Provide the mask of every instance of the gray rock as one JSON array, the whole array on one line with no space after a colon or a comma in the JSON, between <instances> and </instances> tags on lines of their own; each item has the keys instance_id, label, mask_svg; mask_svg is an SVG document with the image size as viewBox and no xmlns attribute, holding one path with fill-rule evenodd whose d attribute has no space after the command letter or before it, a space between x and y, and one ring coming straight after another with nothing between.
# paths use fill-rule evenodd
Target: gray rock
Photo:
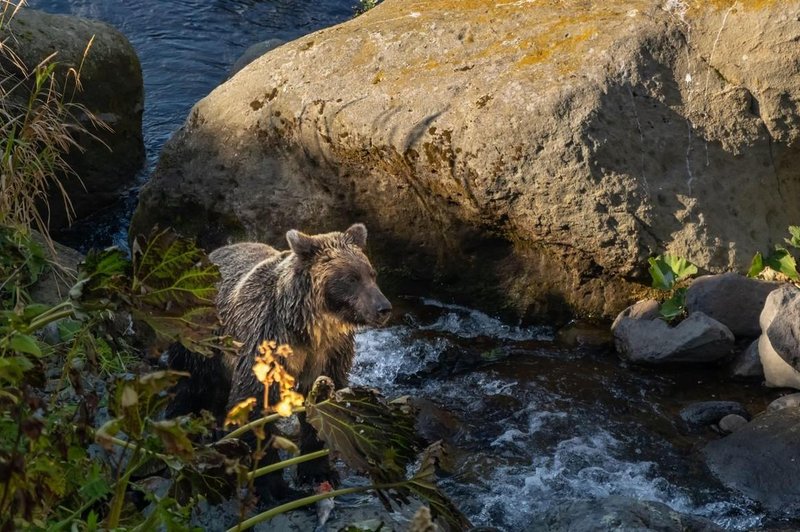
<instances>
[{"instance_id":1,"label":"gray rock","mask_svg":"<svg viewBox=\"0 0 800 532\"><path fill-rule=\"evenodd\" d=\"M614 331L615 344L618 352L627 359L634 362L653 364L680 362L709 362L717 360L729 354L733 346L734 338L732 333L723 325L699 312L690 315L674 328L662 320L639 320L628 318L621 319Z\"/></svg>"},{"instance_id":2,"label":"gray rock","mask_svg":"<svg viewBox=\"0 0 800 532\"><path fill-rule=\"evenodd\" d=\"M679 513L663 503L652 501L643 501L615 495L604 499L571 501L563 502L548 510L527 527L528 530L569 532L582 532L592 530L617 531L640 531L683 532L689 530L697 532L714 532L723 530L708 519Z\"/></svg>"},{"instance_id":3,"label":"gray rock","mask_svg":"<svg viewBox=\"0 0 800 532\"><path fill-rule=\"evenodd\" d=\"M703 454L708 467L726 486L739 491L758 502L774 516L794 518L800 517L800 481L800 444L800 408L785 408L763 413L729 436L710 443L704 448Z\"/></svg>"},{"instance_id":4,"label":"gray rock","mask_svg":"<svg viewBox=\"0 0 800 532\"><path fill-rule=\"evenodd\" d=\"M84 217L109 205L135 184L135 178L144 161L144 147L141 127L144 96L140 63L132 46L122 33L108 24L73 16L50 14L23 7L11 21L0 29L0 39L6 39L10 34L14 36L6 41L26 65L35 65L56 51L58 79L64 79L67 69L79 67L82 61L81 76L82 90L75 93L74 102L84 105L87 109L104 120L114 130L96 129L88 126L95 139L82 135L75 139L86 151L70 150L67 160L80 179L67 178L63 182L78 218ZM66 214L60 193L54 190L51 196L49 215L51 231L66 226ZM95 39L84 60L84 52L91 37ZM86 116L77 116L83 123L87 124Z\"/></svg>"},{"instance_id":5,"label":"gray rock","mask_svg":"<svg viewBox=\"0 0 800 532\"><path fill-rule=\"evenodd\" d=\"M729 414L720 419L719 424L718 424L721 431L725 433L732 433L739 429L747 424L748 420L744 417L740 415L736 414Z\"/></svg>"},{"instance_id":6,"label":"gray rock","mask_svg":"<svg viewBox=\"0 0 800 532\"><path fill-rule=\"evenodd\" d=\"M800 159L800 88L795 75L800 49L794 44L800 0L755 3L744 9L727 10L728 2L693 2L685 12L674 12L683 2L636 0L480 3L471 2L386 0L360 17L292 41L260 57L197 104L183 127L164 148L155 174L143 189L132 225L133 233L145 233L155 224L174 225L209 249L231 239L254 239L278 245L293 226L314 233L364 221L371 231L370 256L380 269L383 284L526 317L577 314L612 317L641 295L646 257L661 249L682 256L710 272L746 270L754 253L800 218L800 182L795 175ZM426 28L425 39L412 39L421 29Z\"/></svg>"},{"instance_id":7,"label":"gray rock","mask_svg":"<svg viewBox=\"0 0 800 532\"><path fill-rule=\"evenodd\" d=\"M50 266L30 289L30 294L33 301L49 305L55 305L65 300L68 296L69 291L77 279L77 269L84 256L78 251L53 241L55 253L52 261L58 265L57 270ZM46 247L44 240L39 233L33 232L32 237L41 246ZM50 331L57 339L57 331Z\"/></svg>"},{"instance_id":8,"label":"gray rock","mask_svg":"<svg viewBox=\"0 0 800 532\"><path fill-rule=\"evenodd\" d=\"M758 345L759 355L763 368L767 385L773 387L790 387L800 389L800 374L772 345L769 330L772 325L783 313L795 308L800 298L800 290L790 284L786 284L768 295L760 319L760 323L762 331ZM790 360L794 360L791 349L787 344L789 340L773 331L773 336L781 342L781 347ZM776 330L784 332L790 330L790 327L782 327Z\"/></svg>"},{"instance_id":9,"label":"gray rock","mask_svg":"<svg viewBox=\"0 0 800 532\"><path fill-rule=\"evenodd\" d=\"M705 401L691 404L680 411L680 416L683 422L690 428L697 428L709 426L718 422L726 416L733 414L749 419L749 414L741 403L733 401Z\"/></svg>"},{"instance_id":10,"label":"gray rock","mask_svg":"<svg viewBox=\"0 0 800 532\"><path fill-rule=\"evenodd\" d=\"M246 66L266 53L286 43L287 42L281 39L274 38L254 44L247 48L243 54L239 57L231 68L229 75L229 77L232 77Z\"/></svg>"},{"instance_id":11,"label":"gray rock","mask_svg":"<svg viewBox=\"0 0 800 532\"><path fill-rule=\"evenodd\" d=\"M736 378L745 379L764 378L764 371L759 354L758 345L758 339L750 343L748 347L735 358L732 362L729 369L731 375Z\"/></svg>"},{"instance_id":12,"label":"gray rock","mask_svg":"<svg viewBox=\"0 0 800 532\"><path fill-rule=\"evenodd\" d=\"M660 306L659 302L653 299L647 299L638 301L621 312L617 316L612 324L611 328L612 334L623 318L628 318L642 320L651 320L658 319L660 315Z\"/></svg>"},{"instance_id":13,"label":"gray rock","mask_svg":"<svg viewBox=\"0 0 800 532\"><path fill-rule=\"evenodd\" d=\"M776 399L769 404L766 411L774 411L779 410L785 408L791 408L800 407L800 393L795 393L791 394L785 395Z\"/></svg>"},{"instance_id":14,"label":"gray rock","mask_svg":"<svg viewBox=\"0 0 800 532\"><path fill-rule=\"evenodd\" d=\"M793 297L782 306L765 332L772 347L784 361L796 370L800 370L800 297Z\"/></svg>"},{"instance_id":15,"label":"gray rock","mask_svg":"<svg viewBox=\"0 0 800 532\"><path fill-rule=\"evenodd\" d=\"M779 287L778 283L752 279L736 273L729 272L724 274L703 276L693 281L686 294L686 309L690 313L699 311L724 324L736 336L758 336L761 332L759 318L768 294Z\"/></svg>"}]
</instances>

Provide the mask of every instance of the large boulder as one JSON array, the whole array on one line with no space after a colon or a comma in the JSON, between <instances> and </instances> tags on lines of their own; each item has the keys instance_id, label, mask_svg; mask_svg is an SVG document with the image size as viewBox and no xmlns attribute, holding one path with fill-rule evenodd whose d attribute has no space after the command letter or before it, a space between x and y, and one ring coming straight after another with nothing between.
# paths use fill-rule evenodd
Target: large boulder
<instances>
[{"instance_id":1,"label":"large boulder","mask_svg":"<svg viewBox=\"0 0 800 532\"><path fill-rule=\"evenodd\" d=\"M686 307L689 313L699 311L727 326L735 336L756 337L761 333L759 318L766 299L770 292L779 287L778 283L749 278L733 272L723 274L703 276L694 280L686 293Z\"/></svg>"},{"instance_id":2,"label":"large boulder","mask_svg":"<svg viewBox=\"0 0 800 532\"><path fill-rule=\"evenodd\" d=\"M687 363L702 363L716 361L730 354L734 344L734 336L724 325L700 312L695 312L673 328L661 319L637 319L625 317L619 319L614 330L614 338L617 351L625 358L633 362L648 364Z\"/></svg>"},{"instance_id":3,"label":"large boulder","mask_svg":"<svg viewBox=\"0 0 800 532\"><path fill-rule=\"evenodd\" d=\"M797 354L800 349L800 339L790 335L795 325L790 322L798 319L798 306L800 302L800 291L791 284L787 284L769 294L760 317L760 324L763 331L758 341L758 351L764 372L766 384L773 387L791 387L800 389L800 372L797 368ZM777 346L773 344L773 340L777 340Z\"/></svg>"},{"instance_id":4,"label":"large boulder","mask_svg":"<svg viewBox=\"0 0 800 532\"><path fill-rule=\"evenodd\" d=\"M800 446L797 441L800 436L800 408L792 407L767 411L725 438L711 442L703 450L705 460L712 472L726 485L741 492L760 503L767 509L778 516L795 518L800 517L800 481Z\"/></svg>"},{"instance_id":5,"label":"large boulder","mask_svg":"<svg viewBox=\"0 0 800 532\"><path fill-rule=\"evenodd\" d=\"M616 495L605 498L589 500L565 501L548 510L530 525L529 530L576 532L591 530L618 531L634 531L682 532L689 530L700 532L714 532L724 530L707 519L678 512L663 503L652 501L644 501Z\"/></svg>"},{"instance_id":6,"label":"large boulder","mask_svg":"<svg viewBox=\"0 0 800 532\"><path fill-rule=\"evenodd\" d=\"M797 73L800 0L750 3L635 0L532 2L386 0L364 15L281 46L260 57L197 104L181 130L167 143L153 178L143 190L133 221L133 232L147 231L153 224L174 225L211 247L244 237L278 244L293 226L311 232L341 228L358 219L371 228L370 250L387 286L391 280L413 281L417 290L523 316L577 312L612 317L641 294L647 256L667 249L712 272L745 269L754 253L783 236L789 223L800 218L800 116L800 80Z\"/></svg>"},{"instance_id":7,"label":"large boulder","mask_svg":"<svg viewBox=\"0 0 800 532\"><path fill-rule=\"evenodd\" d=\"M0 39L11 36L6 43L30 69L55 52L53 61L57 63L57 78L74 102L83 106L106 123L113 131L94 127L81 112L76 117L89 131L91 135L78 135L75 140L85 151L73 149L66 159L79 178L67 177L62 180L78 218L84 217L114 202L135 183L135 178L143 163L145 154L142 135L143 85L140 63L134 49L123 34L108 24L73 16L49 14L24 7L6 24L0 28ZM60 192L53 187L50 194L50 228L56 231L66 226L66 214ZM80 68L82 90L76 91L72 82L63 85L68 69ZM0 69L17 75L19 71L3 61ZM92 44L84 58L84 53L91 39Z\"/></svg>"}]
</instances>

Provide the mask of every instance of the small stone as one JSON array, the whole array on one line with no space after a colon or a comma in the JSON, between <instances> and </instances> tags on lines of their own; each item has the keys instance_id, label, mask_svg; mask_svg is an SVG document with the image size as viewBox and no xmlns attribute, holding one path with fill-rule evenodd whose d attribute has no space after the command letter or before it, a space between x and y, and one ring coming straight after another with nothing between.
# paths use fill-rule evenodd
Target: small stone
<instances>
[{"instance_id":1,"label":"small stone","mask_svg":"<svg viewBox=\"0 0 800 532\"><path fill-rule=\"evenodd\" d=\"M800 389L800 372L792 366L790 362L798 360L796 351L800 348L787 334L792 328L781 315L790 312L796 316L798 308L800 291L792 285L787 284L771 292L767 298L760 317L760 325L763 332L759 339L758 349L760 359L764 370L766 385L773 387L789 387ZM779 325L774 322L782 322L786 327ZM777 346L773 345L772 340L778 342ZM778 352L777 347L783 352Z\"/></svg>"},{"instance_id":2,"label":"small stone","mask_svg":"<svg viewBox=\"0 0 800 532\"><path fill-rule=\"evenodd\" d=\"M647 300L641 300L622 311L616 318L612 324L611 329L612 333L616 329L622 319L627 318L642 320L652 320L657 319L660 315L660 307L659 302L653 299L649 299Z\"/></svg>"},{"instance_id":3,"label":"small stone","mask_svg":"<svg viewBox=\"0 0 800 532\"><path fill-rule=\"evenodd\" d=\"M84 370L85 366L85 361L83 358L79 357L75 357L70 360L70 365L72 369L78 372L82 372Z\"/></svg>"},{"instance_id":4,"label":"small stone","mask_svg":"<svg viewBox=\"0 0 800 532\"><path fill-rule=\"evenodd\" d=\"M743 426L748 423L747 419L737 414L728 414L722 418L719 422L719 427L722 432L730 434L734 432Z\"/></svg>"},{"instance_id":5,"label":"small stone","mask_svg":"<svg viewBox=\"0 0 800 532\"><path fill-rule=\"evenodd\" d=\"M680 416L684 423L690 428L699 428L709 426L719 422L723 418L732 414L745 418L750 417L743 405L741 403L733 401L706 401L694 403L681 410Z\"/></svg>"},{"instance_id":6,"label":"small stone","mask_svg":"<svg viewBox=\"0 0 800 532\"><path fill-rule=\"evenodd\" d=\"M786 408L793 408L800 407L800 393L794 393L792 394L785 395L776 399L769 404L767 408L768 412L774 411Z\"/></svg>"},{"instance_id":7,"label":"small stone","mask_svg":"<svg viewBox=\"0 0 800 532\"><path fill-rule=\"evenodd\" d=\"M764 377L764 371L759 354L758 347L758 340L755 340L741 353L735 358L730 367L730 372L733 377L743 379L755 379Z\"/></svg>"}]
</instances>

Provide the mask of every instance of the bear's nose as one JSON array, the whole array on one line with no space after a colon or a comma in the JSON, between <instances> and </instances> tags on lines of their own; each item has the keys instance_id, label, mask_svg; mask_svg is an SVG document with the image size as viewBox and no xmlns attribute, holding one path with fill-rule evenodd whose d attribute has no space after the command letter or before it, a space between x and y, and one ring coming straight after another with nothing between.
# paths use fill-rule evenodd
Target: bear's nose
<instances>
[{"instance_id":1,"label":"bear's nose","mask_svg":"<svg viewBox=\"0 0 800 532\"><path fill-rule=\"evenodd\" d=\"M386 303L379 306L377 310L379 316L383 319L388 318L391 313L392 309L392 308L391 304L387 301Z\"/></svg>"}]
</instances>

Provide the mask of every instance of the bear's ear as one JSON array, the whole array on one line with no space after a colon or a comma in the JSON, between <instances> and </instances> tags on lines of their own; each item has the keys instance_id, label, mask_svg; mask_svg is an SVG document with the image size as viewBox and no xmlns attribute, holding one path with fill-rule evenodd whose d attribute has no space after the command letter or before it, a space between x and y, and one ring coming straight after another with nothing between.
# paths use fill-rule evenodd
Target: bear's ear
<instances>
[{"instance_id":1,"label":"bear's ear","mask_svg":"<svg viewBox=\"0 0 800 532\"><path fill-rule=\"evenodd\" d=\"M364 224L358 223L351 226L345 231L345 235L347 235L352 241L356 245L363 249L366 247L367 234L367 230Z\"/></svg>"},{"instance_id":2,"label":"bear's ear","mask_svg":"<svg viewBox=\"0 0 800 532\"><path fill-rule=\"evenodd\" d=\"M319 248L319 244L314 237L293 229L288 231L286 234L286 238L291 250L296 254L302 258L308 258L314 255Z\"/></svg>"}]
</instances>

